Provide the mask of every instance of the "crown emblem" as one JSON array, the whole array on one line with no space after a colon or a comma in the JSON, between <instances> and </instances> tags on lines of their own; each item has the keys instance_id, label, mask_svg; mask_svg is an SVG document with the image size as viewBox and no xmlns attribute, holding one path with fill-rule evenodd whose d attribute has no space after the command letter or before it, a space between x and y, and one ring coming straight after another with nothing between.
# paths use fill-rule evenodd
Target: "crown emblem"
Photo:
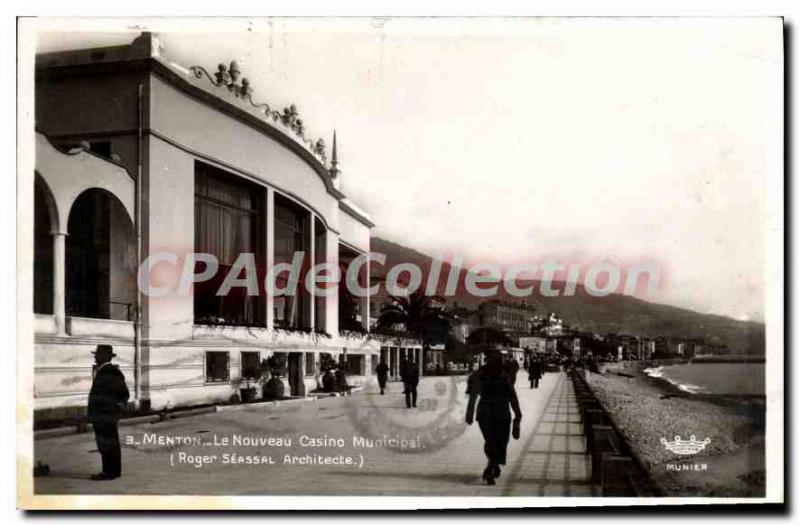
<instances>
[{"instance_id":1,"label":"crown emblem","mask_svg":"<svg viewBox=\"0 0 800 526\"><path fill-rule=\"evenodd\" d=\"M680 455L690 455L695 454L705 449L705 448L711 441L710 437L701 441L697 440L695 435L691 435L689 440L682 440L680 436L676 435L673 441L669 441L662 437L660 440L667 450Z\"/></svg>"}]
</instances>

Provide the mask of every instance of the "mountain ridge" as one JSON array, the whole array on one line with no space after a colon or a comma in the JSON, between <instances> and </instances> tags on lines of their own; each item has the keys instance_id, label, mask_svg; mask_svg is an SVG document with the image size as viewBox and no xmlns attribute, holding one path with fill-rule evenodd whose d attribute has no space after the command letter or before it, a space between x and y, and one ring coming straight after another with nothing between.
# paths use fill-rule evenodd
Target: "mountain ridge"
<instances>
[{"instance_id":1,"label":"mountain ridge","mask_svg":"<svg viewBox=\"0 0 800 526\"><path fill-rule=\"evenodd\" d=\"M518 287L534 286L533 294L520 298L508 294L504 287L500 287L497 293L491 297L477 297L466 292L463 281L468 271L463 268L458 269L458 286L454 295L444 296L444 289L451 267L449 263L442 262L437 291L452 306L475 308L481 303L490 299L497 299L519 303L524 302L540 313L554 312L570 325L584 331L601 334L614 333L638 335L647 337L700 338L711 344L727 346L731 353L764 355L765 351L765 326L761 322L736 320L722 315L703 313L675 306L647 301L633 296L613 294L603 297L590 296L581 285L577 283L574 295L544 296L537 292L542 281L517 279ZM383 269L376 268L373 273L377 281L385 279L386 270L399 263L414 263L423 271L422 287L425 287L434 258L415 249L378 237L372 237L372 251L385 254L387 258ZM553 281L555 289L562 289L565 283ZM385 288L381 286L381 294L377 300L386 299Z\"/></svg>"}]
</instances>

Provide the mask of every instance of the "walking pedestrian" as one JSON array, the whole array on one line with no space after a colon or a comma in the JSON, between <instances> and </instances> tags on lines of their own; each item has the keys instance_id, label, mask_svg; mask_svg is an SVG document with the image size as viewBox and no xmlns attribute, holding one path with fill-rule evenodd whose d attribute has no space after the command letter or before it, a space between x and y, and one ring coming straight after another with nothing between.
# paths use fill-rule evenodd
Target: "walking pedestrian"
<instances>
[{"instance_id":1,"label":"walking pedestrian","mask_svg":"<svg viewBox=\"0 0 800 526\"><path fill-rule=\"evenodd\" d=\"M419 381L419 371L416 363L412 360L408 360L405 364L401 378L404 384L404 391L406 404L407 408L416 407L417 405L417 388Z\"/></svg>"},{"instance_id":2,"label":"walking pedestrian","mask_svg":"<svg viewBox=\"0 0 800 526\"><path fill-rule=\"evenodd\" d=\"M348 394L350 389L348 384L344 367L344 363L340 363L338 368L336 369L335 376L337 388L338 392L342 395Z\"/></svg>"},{"instance_id":3,"label":"walking pedestrian","mask_svg":"<svg viewBox=\"0 0 800 526\"><path fill-rule=\"evenodd\" d=\"M112 358L116 356L113 352L113 346L100 344L93 353L96 367L94 377L89 395L87 411L88 420L93 426L97 447L102 459L102 472L91 476L91 480L112 480L121 476L121 454L118 431L118 420L123 409L129 398L129 391L126 385L124 376L117 366L111 363Z\"/></svg>"},{"instance_id":4,"label":"walking pedestrian","mask_svg":"<svg viewBox=\"0 0 800 526\"><path fill-rule=\"evenodd\" d=\"M381 362L377 365L376 370L377 378L380 389L380 394L384 396L388 377L389 368L385 361L381 360Z\"/></svg>"},{"instance_id":5,"label":"walking pedestrian","mask_svg":"<svg viewBox=\"0 0 800 526\"><path fill-rule=\"evenodd\" d=\"M543 368L542 361L537 357L532 360L529 368L528 377L530 384L530 388L537 389L541 378L543 373Z\"/></svg>"},{"instance_id":6,"label":"walking pedestrian","mask_svg":"<svg viewBox=\"0 0 800 526\"><path fill-rule=\"evenodd\" d=\"M516 392L509 380L503 366L501 354L494 349L486 352L486 363L480 368L470 393L465 422L470 426L476 418L484 440L484 452L487 458L487 465L483 472L482 478L490 485L494 485L501 472L500 466L506 464L508 443L510 433L515 439L519 439L522 414ZM513 426L510 408L514 413ZM474 414L477 400L477 416Z\"/></svg>"}]
</instances>

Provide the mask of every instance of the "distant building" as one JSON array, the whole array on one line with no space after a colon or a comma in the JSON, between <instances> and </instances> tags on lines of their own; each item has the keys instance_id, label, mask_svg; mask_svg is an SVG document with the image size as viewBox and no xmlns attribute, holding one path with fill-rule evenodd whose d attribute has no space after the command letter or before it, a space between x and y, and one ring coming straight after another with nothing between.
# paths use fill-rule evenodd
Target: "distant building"
<instances>
[{"instance_id":1,"label":"distant building","mask_svg":"<svg viewBox=\"0 0 800 526\"><path fill-rule=\"evenodd\" d=\"M655 359L665 359L671 357L671 353L668 339L662 336L658 336L653 339L654 345L654 351L651 357Z\"/></svg>"},{"instance_id":2,"label":"distant building","mask_svg":"<svg viewBox=\"0 0 800 526\"><path fill-rule=\"evenodd\" d=\"M665 339L666 351L666 357L673 358L681 358L688 359L700 354L704 354L704 343L702 339L696 338L671 338Z\"/></svg>"},{"instance_id":3,"label":"distant building","mask_svg":"<svg viewBox=\"0 0 800 526\"><path fill-rule=\"evenodd\" d=\"M552 312L550 312L544 317L537 316L534 322L533 330L536 334L552 338L564 336L567 331L562 319Z\"/></svg>"},{"instance_id":4,"label":"distant building","mask_svg":"<svg viewBox=\"0 0 800 526\"><path fill-rule=\"evenodd\" d=\"M640 359L652 359L656 357L656 340L652 338L644 338L640 340Z\"/></svg>"},{"instance_id":5,"label":"distant building","mask_svg":"<svg viewBox=\"0 0 800 526\"><path fill-rule=\"evenodd\" d=\"M389 368L389 378L396 380L401 378L403 364L408 360L412 360L418 365L421 374L444 368L444 345L433 345L427 353L423 353L423 346L419 339L411 337L375 335L381 342L379 360L387 364ZM379 361L375 361L375 367Z\"/></svg>"},{"instance_id":6,"label":"distant building","mask_svg":"<svg viewBox=\"0 0 800 526\"><path fill-rule=\"evenodd\" d=\"M677 339L669 339L668 342L668 352L671 357L678 357L682 358L687 352L687 344L683 340Z\"/></svg>"},{"instance_id":7,"label":"distant building","mask_svg":"<svg viewBox=\"0 0 800 526\"><path fill-rule=\"evenodd\" d=\"M527 351L537 354L546 354L551 348L555 349L555 340L540 336L528 336L524 337L520 337L519 346ZM553 342L552 346L548 346L548 342Z\"/></svg>"},{"instance_id":8,"label":"distant building","mask_svg":"<svg viewBox=\"0 0 800 526\"><path fill-rule=\"evenodd\" d=\"M463 319L454 319L452 322L451 333L456 340L461 343L466 343L467 338L469 335L471 328L469 320Z\"/></svg>"},{"instance_id":9,"label":"distant building","mask_svg":"<svg viewBox=\"0 0 800 526\"><path fill-rule=\"evenodd\" d=\"M478 312L467 308L461 307L460 308L457 303L447 311L451 320L451 333L456 340L461 343L466 343L468 337L473 328L477 327L479 322L478 316Z\"/></svg>"},{"instance_id":10,"label":"distant building","mask_svg":"<svg viewBox=\"0 0 800 526\"><path fill-rule=\"evenodd\" d=\"M605 336L605 343L617 359L626 360L639 359L642 355L641 339L636 336L625 334L619 334L611 333Z\"/></svg>"},{"instance_id":11,"label":"distant building","mask_svg":"<svg viewBox=\"0 0 800 526\"><path fill-rule=\"evenodd\" d=\"M659 336L654 338L642 338L643 358L648 359L671 359L680 358L689 359L699 354L703 354L707 352L707 347L703 340L698 338L683 338Z\"/></svg>"},{"instance_id":12,"label":"distant building","mask_svg":"<svg viewBox=\"0 0 800 526\"><path fill-rule=\"evenodd\" d=\"M726 345L722 344L709 344L704 347L704 353L702 354L707 354L715 356L726 355L730 354L730 351Z\"/></svg>"},{"instance_id":13,"label":"distant building","mask_svg":"<svg viewBox=\"0 0 800 526\"><path fill-rule=\"evenodd\" d=\"M687 341L687 358L692 358L696 356L704 354L705 350L705 343L703 339L699 338L692 338Z\"/></svg>"},{"instance_id":14,"label":"distant building","mask_svg":"<svg viewBox=\"0 0 800 526\"><path fill-rule=\"evenodd\" d=\"M491 300L480 304L478 311L478 323L480 327L492 328L503 332L507 337L511 339L514 345L518 346L520 337L531 335L535 323L536 317L534 308L528 305L495 300Z\"/></svg>"}]
</instances>

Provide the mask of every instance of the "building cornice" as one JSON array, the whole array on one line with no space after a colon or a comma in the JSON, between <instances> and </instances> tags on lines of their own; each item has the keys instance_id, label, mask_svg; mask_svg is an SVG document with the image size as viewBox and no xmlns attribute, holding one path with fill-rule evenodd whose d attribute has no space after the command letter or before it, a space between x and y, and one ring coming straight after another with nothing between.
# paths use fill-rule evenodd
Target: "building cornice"
<instances>
[{"instance_id":1,"label":"building cornice","mask_svg":"<svg viewBox=\"0 0 800 526\"><path fill-rule=\"evenodd\" d=\"M253 127L288 148L302 159L314 170L324 183L328 193L338 200L345 198L344 194L334 187L333 183L328 170L321 159L317 157L301 139L294 134L293 130L268 119L251 100L235 97L227 93L228 89L210 84L210 88L203 85L203 79L194 77L189 69L185 74L179 70L172 64L167 64L159 58L153 58L151 69L171 85L186 93L191 95L220 111L232 117ZM274 117L270 112L269 118ZM254 106L249 109L247 105Z\"/></svg>"},{"instance_id":2,"label":"building cornice","mask_svg":"<svg viewBox=\"0 0 800 526\"><path fill-rule=\"evenodd\" d=\"M368 227L372 228L376 225L365 215L356 210L345 200L339 200L339 208L343 211L363 224Z\"/></svg>"}]
</instances>

